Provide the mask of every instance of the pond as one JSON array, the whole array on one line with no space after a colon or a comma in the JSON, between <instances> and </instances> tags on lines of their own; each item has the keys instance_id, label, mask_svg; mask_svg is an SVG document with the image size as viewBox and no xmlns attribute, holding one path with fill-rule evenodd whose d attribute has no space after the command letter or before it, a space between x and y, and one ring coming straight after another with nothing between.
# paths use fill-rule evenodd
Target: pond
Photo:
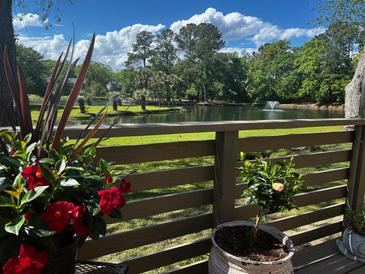
<instances>
[{"instance_id":1,"label":"pond","mask_svg":"<svg viewBox=\"0 0 365 274\"><path fill-rule=\"evenodd\" d=\"M298 109L282 110L273 110L263 109L262 107L240 106L195 106L193 107L186 107L180 111L161 114L140 115L132 116L122 116L118 118L118 123L157 123L201 121L218 121L241 120L265 120L288 119L308 119L331 118L336 118L343 117L344 113L337 111L315 110L302 110ZM111 118L108 122L112 122Z\"/></svg>"}]
</instances>

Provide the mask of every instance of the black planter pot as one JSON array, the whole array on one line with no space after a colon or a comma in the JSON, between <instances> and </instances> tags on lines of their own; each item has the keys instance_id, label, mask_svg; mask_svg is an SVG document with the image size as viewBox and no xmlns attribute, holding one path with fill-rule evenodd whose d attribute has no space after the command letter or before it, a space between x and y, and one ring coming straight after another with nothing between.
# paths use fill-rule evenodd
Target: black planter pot
<instances>
[{"instance_id":1,"label":"black planter pot","mask_svg":"<svg viewBox=\"0 0 365 274\"><path fill-rule=\"evenodd\" d=\"M74 274L75 272L76 256L76 244L74 244L55 250L51 250L48 255L48 262L45 268L42 272L42 274Z\"/></svg>"}]
</instances>

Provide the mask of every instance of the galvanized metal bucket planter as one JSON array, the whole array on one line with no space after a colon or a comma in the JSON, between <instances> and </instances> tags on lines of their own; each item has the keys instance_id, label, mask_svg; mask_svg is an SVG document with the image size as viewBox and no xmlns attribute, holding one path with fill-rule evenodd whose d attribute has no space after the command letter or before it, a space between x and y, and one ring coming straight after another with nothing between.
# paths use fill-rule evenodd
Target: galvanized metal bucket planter
<instances>
[{"instance_id":1,"label":"galvanized metal bucket planter","mask_svg":"<svg viewBox=\"0 0 365 274\"><path fill-rule=\"evenodd\" d=\"M260 229L270 234L284 244L288 250L288 255L284 258L276 261L268 262L263 262L247 260L241 258L228 253L218 246L215 240L215 235L218 230L224 227L233 226L254 226L253 222L245 221L232 221L220 225L213 229L211 238L213 245L210 254L208 267L209 267L209 274L240 274L244 273L253 274L262 274L266 273L275 274L290 274L294 273L291 261L292 256L294 255L295 249L294 245L290 238L280 231L270 226L264 225L259 226Z\"/></svg>"},{"instance_id":2,"label":"galvanized metal bucket planter","mask_svg":"<svg viewBox=\"0 0 365 274\"><path fill-rule=\"evenodd\" d=\"M360 262L365 263L365 236L360 234L356 232L350 227L347 227L343 233L342 237L336 241L338 249L339 249L342 254L351 259Z\"/></svg>"}]
</instances>

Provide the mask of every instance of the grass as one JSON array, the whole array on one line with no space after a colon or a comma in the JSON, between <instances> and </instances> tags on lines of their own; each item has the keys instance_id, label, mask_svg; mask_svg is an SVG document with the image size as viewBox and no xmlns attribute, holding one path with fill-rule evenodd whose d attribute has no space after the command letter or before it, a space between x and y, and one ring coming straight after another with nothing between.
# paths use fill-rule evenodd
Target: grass
<instances>
[{"instance_id":1,"label":"grass","mask_svg":"<svg viewBox=\"0 0 365 274\"><path fill-rule=\"evenodd\" d=\"M146 111L143 111L140 106L136 105L131 106L118 106L118 112L113 111L111 105L107 108L109 116L116 116L120 114L128 114L132 115L141 114L151 114L159 112L163 112L176 111L181 109L181 107L170 107L148 106L146 107ZM80 108L75 106L71 113L71 120L74 119L81 119L85 120L90 118L98 113L104 106L86 106L86 113L80 113ZM32 120L35 122L39 115L39 110L32 110L31 114L32 116ZM63 109L58 109L58 117L61 117Z\"/></svg>"},{"instance_id":2,"label":"grass","mask_svg":"<svg viewBox=\"0 0 365 274\"><path fill-rule=\"evenodd\" d=\"M210 230L205 230L200 232L191 234L128 250L104 256L97 259L104 261L112 261L119 262L137 256L141 256L161 251L171 247L209 237ZM138 219L134 219L129 221L108 225L108 233L115 233L168 221L178 218L187 217L212 211L212 205L206 205L200 207L183 209ZM111 138L103 142L102 145L112 146L119 145L129 145L197 140L205 140L214 139L214 133L207 133L181 134L126 137ZM144 172L159 170L164 170L203 165L209 165L214 163L214 157L200 157L195 158L135 164L120 166L125 173ZM213 181L196 183L188 183L174 187L159 189L154 189L130 194L128 198L128 202L138 200L191 191L202 189L213 188ZM262 136L325 132L341 131L344 127L338 126L333 126L329 127L320 127L289 129L267 130L246 130L239 133L239 137ZM306 206L289 212L270 215L268 220L276 219L281 217L300 214L319 209L323 207L342 202L344 200L337 200L319 204ZM171 270L177 267L198 261L208 256L205 255L168 266L162 267L147 273L159 273ZM338 163L337 164L323 165L299 170L302 174L323 170L348 166L348 163ZM295 153L306 154L310 153L310 150L297 151L285 150L284 149L273 151L272 157L286 155ZM318 148L321 151L328 151L348 149L348 144L341 145L332 145L322 146ZM344 180L306 189L306 191L343 184ZM303 227L289 231L289 234L298 233ZM236 203L238 205L244 203L240 198ZM320 222L330 222L332 219ZM319 225L316 223L311 226Z\"/></svg>"}]
</instances>

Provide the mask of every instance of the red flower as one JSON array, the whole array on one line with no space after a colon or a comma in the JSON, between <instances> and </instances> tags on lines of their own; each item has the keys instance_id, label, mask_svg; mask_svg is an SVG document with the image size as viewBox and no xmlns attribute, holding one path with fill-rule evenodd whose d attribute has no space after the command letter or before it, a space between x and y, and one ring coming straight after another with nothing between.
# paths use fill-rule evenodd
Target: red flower
<instances>
[{"instance_id":1,"label":"red flower","mask_svg":"<svg viewBox=\"0 0 365 274\"><path fill-rule=\"evenodd\" d=\"M80 205L82 206L75 206L73 210L74 226L73 224L74 233L79 236L88 236L90 231L89 230L89 229L86 224L85 226L84 219L85 215L87 212L86 206L84 205Z\"/></svg>"},{"instance_id":2,"label":"red flower","mask_svg":"<svg viewBox=\"0 0 365 274\"><path fill-rule=\"evenodd\" d=\"M123 179L125 178L121 179L120 183L119 190L121 193L127 193L131 192L131 183L125 179Z\"/></svg>"},{"instance_id":3,"label":"red flower","mask_svg":"<svg viewBox=\"0 0 365 274\"><path fill-rule=\"evenodd\" d=\"M113 177L110 175L105 175L104 177L106 182L109 184L111 184L113 181Z\"/></svg>"},{"instance_id":4,"label":"red flower","mask_svg":"<svg viewBox=\"0 0 365 274\"><path fill-rule=\"evenodd\" d=\"M63 232L66 226L71 223L71 220L73 216L74 212L74 206L72 203L65 201L57 201L59 202L50 203L47 208L45 212L42 214L42 218L47 224L49 229L58 233L59 233Z\"/></svg>"},{"instance_id":5,"label":"red flower","mask_svg":"<svg viewBox=\"0 0 365 274\"><path fill-rule=\"evenodd\" d=\"M28 189L32 189L38 186L42 186L49 185L49 183L45 177L43 176L42 172L38 163L37 163L33 166L29 166L24 169L21 174L27 181L28 187Z\"/></svg>"},{"instance_id":6,"label":"red flower","mask_svg":"<svg viewBox=\"0 0 365 274\"><path fill-rule=\"evenodd\" d=\"M101 210L102 213L106 215L110 215L111 214L113 209L116 208L120 208L124 206L125 202L125 198L117 188L114 187L108 190L102 190L98 191L98 193L101 198L99 203Z\"/></svg>"},{"instance_id":7,"label":"red flower","mask_svg":"<svg viewBox=\"0 0 365 274\"><path fill-rule=\"evenodd\" d=\"M40 274L42 270L47 263L48 259L48 255L45 251L41 252L37 252L35 248L31 246L25 246L21 245L20 247L19 258L11 258L3 264L3 274Z\"/></svg>"}]
</instances>

